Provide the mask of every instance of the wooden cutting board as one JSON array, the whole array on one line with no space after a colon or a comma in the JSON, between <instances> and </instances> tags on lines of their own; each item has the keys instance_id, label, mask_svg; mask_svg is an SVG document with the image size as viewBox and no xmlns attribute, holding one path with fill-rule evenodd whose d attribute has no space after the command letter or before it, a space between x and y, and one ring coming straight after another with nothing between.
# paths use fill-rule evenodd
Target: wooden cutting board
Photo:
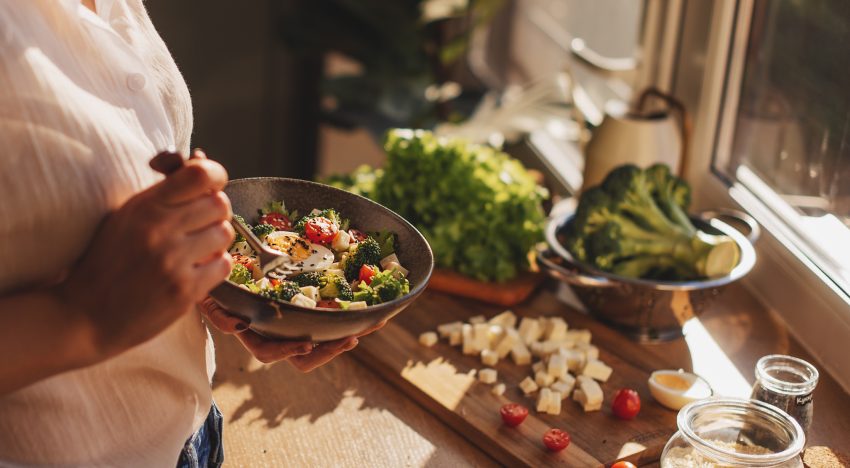
<instances>
[{"instance_id":1,"label":"wooden cutting board","mask_svg":"<svg viewBox=\"0 0 850 468\"><path fill-rule=\"evenodd\" d=\"M545 277L541 272L524 272L512 280L503 283L479 281L450 270L435 269L429 282L428 289L458 296L471 298L484 302L505 307L512 307L527 299L541 283Z\"/></svg>"},{"instance_id":2,"label":"wooden cutting board","mask_svg":"<svg viewBox=\"0 0 850 468\"><path fill-rule=\"evenodd\" d=\"M469 372L484 367L477 357L463 355L458 347L451 347L443 340L429 349L418 344L419 333L435 330L436 325L482 314L489 318L505 309L429 291L378 333L363 340L353 355L498 461L510 466L560 466L573 467L604 466L622 458L639 465L657 461L664 445L676 428L676 414L653 401L648 390L647 381L650 371L660 368L688 368L689 354L683 341L657 345L642 345L631 341L586 316L558 302L553 292L544 289L520 307L512 309L519 316L561 315L572 329L585 328L592 330L594 344L600 348L600 358L615 370L608 382L602 385L606 400L601 411L586 413L572 400L564 400L561 415L538 414L534 409L536 397L524 397L517 384L531 373L530 366L517 366L509 358L496 365L500 381L507 384L507 391L502 397L491 394L491 386L478 382ZM621 421L611 414L610 405L614 394L622 387L634 388L641 394L642 408L638 417L631 421ZM500 406L509 402L522 403L530 409L529 418L518 428L503 427L499 414ZM564 452L550 453L542 446L542 435L549 427L559 427L570 433L573 442Z\"/></svg>"}]
</instances>

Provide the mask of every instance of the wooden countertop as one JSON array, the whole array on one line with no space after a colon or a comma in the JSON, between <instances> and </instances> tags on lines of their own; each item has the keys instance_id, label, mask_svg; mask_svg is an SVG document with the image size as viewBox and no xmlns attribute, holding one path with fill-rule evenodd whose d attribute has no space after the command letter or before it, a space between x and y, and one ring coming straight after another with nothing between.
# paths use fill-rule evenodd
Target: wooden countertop
<instances>
[{"instance_id":1,"label":"wooden countertop","mask_svg":"<svg viewBox=\"0 0 850 468\"><path fill-rule=\"evenodd\" d=\"M214 382L214 397L225 417L226 466L495 466L499 464L457 432L414 402L400 390L383 380L351 355L344 355L310 374L302 374L285 363L269 366L254 361L233 337L216 335L218 369ZM700 326L689 334L688 339L657 345L645 345L645 355L634 357L636 365L658 360L701 372L715 386L731 394L746 392L752 383L755 363L761 355L777 353L800 356L823 368L805 352L776 318L741 287L733 285L700 317ZM809 437L809 446L826 446L846 454L850 452L850 398L829 375L823 373L815 394L815 418ZM478 312L479 304L426 291L424 297L402 314L427 314L432 307L453 307L460 321ZM555 300L554 285L534 294L525 306L549 315L548 305Z\"/></svg>"}]
</instances>

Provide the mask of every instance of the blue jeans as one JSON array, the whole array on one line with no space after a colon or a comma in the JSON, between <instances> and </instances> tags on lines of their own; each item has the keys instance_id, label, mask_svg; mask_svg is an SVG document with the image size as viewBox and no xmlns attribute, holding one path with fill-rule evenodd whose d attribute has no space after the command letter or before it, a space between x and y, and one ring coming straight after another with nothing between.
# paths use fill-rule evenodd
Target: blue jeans
<instances>
[{"instance_id":1,"label":"blue jeans","mask_svg":"<svg viewBox=\"0 0 850 468\"><path fill-rule=\"evenodd\" d=\"M178 460L177 468L218 468L222 465L224 458L222 438L223 427L223 417L213 401L209 414L203 425L186 442Z\"/></svg>"}]
</instances>

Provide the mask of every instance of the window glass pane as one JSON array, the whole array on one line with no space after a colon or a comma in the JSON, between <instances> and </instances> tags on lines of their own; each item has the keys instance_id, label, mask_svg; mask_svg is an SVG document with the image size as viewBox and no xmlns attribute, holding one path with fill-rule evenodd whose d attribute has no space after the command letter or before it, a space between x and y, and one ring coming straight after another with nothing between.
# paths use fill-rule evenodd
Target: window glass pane
<instances>
[{"instance_id":1,"label":"window glass pane","mask_svg":"<svg viewBox=\"0 0 850 468\"><path fill-rule=\"evenodd\" d=\"M843 0L756 0L754 8L731 154L720 170L748 186L779 214L806 243L807 253L846 291L850 291L850 169L850 13L850 2Z\"/></svg>"}]
</instances>

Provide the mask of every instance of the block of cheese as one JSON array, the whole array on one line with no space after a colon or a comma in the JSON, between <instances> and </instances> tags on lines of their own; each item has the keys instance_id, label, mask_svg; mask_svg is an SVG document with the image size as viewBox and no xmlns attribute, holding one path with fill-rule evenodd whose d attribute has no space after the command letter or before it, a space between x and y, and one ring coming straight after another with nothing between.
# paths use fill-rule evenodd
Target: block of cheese
<instances>
[{"instance_id":1,"label":"block of cheese","mask_svg":"<svg viewBox=\"0 0 850 468\"><path fill-rule=\"evenodd\" d=\"M452 332L456 331L460 332L463 325L463 323L459 321L452 322L443 324L437 326L437 332L441 338L449 338Z\"/></svg>"},{"instance_id":2,"label":"block of cheese","mask_svg":"<svg viewBox=\"0 0 850 468\"><path fill-rule=\"evenodd\" d=\"M597 382L591 378L586 376L581 375L576 378L578 389L575 391L580 393L582 400L577 400L582 404L584 411L600 410L603 400L603 393L601 388Z\"/></svg>"},{"instance_id":3,"label":"block of cheese","mask_svg":"<svg viewBox=\"0 0 850 468\"><path fill-rule=\"evenodd\" d=\"M561 348L558 353L565 357L567 365L569 371L576 373L580 373L584 366L584 353L581 352L574 349L565 349Z\"/></svg>"},{"instance_id":4,"label":"block of cheese","mask_svg":"<svg viewBox=\"0 0 850 468\"><path fill-rule=\"evenodd\" d=\"M561 393L554 390L550 390L549 399L547 410L547 413L554 415L559 415L561 412L561 402L563 398Z\"/></svg>"},{"instance_id":5,"label":"block of cheese","mask_svg":"<svg viewBox=\"0 0 850 468\"><path fill-rule=\"evenodd\" d=\"M532 372L536 373L540 371L542 371L546 369L546 364L542 361L538 361L533 364L532 365Z\"/></svg>"},{"instance_id":6,"label":"block of cheese","mask_svg":"<svg viewBox=\"0 0 850 468\"><path fill-rule=\"evenodd\" d=\"M497 370L490 368L485 368L478 371L478 377L480 381L487 384L491 384L497 382Z\"/></svg>"},{"instance_id":7,"label":"block of cheese","mask_svg":"<svg viewBox=\"0 0 850 468\"><path fill-rule=\"evenodd\" d=\"M585 361L595 360L599 359L599 348L593 345L582 343L578 343L575 348L578 351L584 354Z\"/></svg>"},{"instance_id":8,"label":"block of cheese","mask_svg":"<svg viewBox=\"0 0 850 468\"><path fill-rule=\"evenodd\" d=\"M473 330L473 326L469 324L463 324L462 329L462 352L467 355L478 354L481 350L474 347L476 343L474 337Z\"/></svg>"},{"instance_id":9,"label":"block of cheese","mask_svg":"<svg viewBox=\"0 0 850 468\"><path fill-rule=\"evenodd\" d=\"M543 336L544 340L558 341L563 340L566 336L567 324L562 317L552 317L547 321Z\"/></svg>"},{"instance_id":10,"label":"block of cheese","mask_svg":"<svg viewBox=\"0 0 850 468\"><path fill-rule=\"evenodd\" d=\"M549 357L548 366L547 370L548 374L554 378L560 378L567 374L568 369L566 357L562 354L558 353L554 353Z\"/></svg>"},{"instance_id":11,"label":"block of cheese","mask_svg":"<svg viewBox=\"0 0 850 468\"><path fill-rule=\"evenodd\" d=\"M529 347L531 354L535 357L542 358L543 356L543 343L538 341L537 341L530 343L528 347Z\"/></svg>"},{"instance_id":12,"label":"block of cheese","mask_svg":"<svg viewBox=\"0 0 850 468\"><path fill-rule=\"evenodd\" d=\"M520 382L519 386L525 395L528 395L538 390L539 388L538 386L531 377L527 377L522 381Z\"/></svg>"},{"instance_id":13,"label":"block of cheese","mask_svg":"<svg viewBox=\"0 0 850 468\"><path fill-rule=\"evenodd\" d=\"M538 341L542 333L539 321L536 319L525 317L521 320L518 332L520 337L525 344L529 345L533 342Z\"/></svg>"},{"instance_id":14,"label":"block of cheese","mask_svg":"<svg viewBox=\"0 0 850 468\"><path fill-rule=\"evenodd\" d=\"M494 395L502 395L505 393L506 387L504 383L496 383L498 384L494 385L491 391Z\"/></svg>"},{"instance_id":15,"label":"block of cheese","mask_svg":"<svg viewBox=\"0 0 850 468\"><path fill-rule=\"evenodd\" d=\"M438 340L438 335L434 332L424 332L419 337L419 341L423 346L430 347L434 345Z\"/></svg>"},{"instance_id":16,"label":"block of cheese","mask_svg":"<svg viewBox=\"0 0 850 468\"><path fill-rule=\"evenodd\" d=\"M542 370L535 373L535 381L539 387L547 387L553 383L555 379L551 376L545 371Z\"/></svg>"},{"instance_id":17,"label":"block of cheese","mask_svg":"<svg viewBox=\"0 0 850 468\"><path fill-rule=\"evenodd\" d=\"M317 303L315 300L311 299L303 294L302 293L298 293L291 298L290 301L293 304L309 308L315 308Z\"/></svg>"},{"instance_id":18,"label":"block of cheese","mask_svg":"<svg viewBox=\"0 0 850 468\"><path fill-rule=\"evenodd\" d=\"M495 350L496 344L501 340L502 336L506 333L504 328L499 325L495 325L489 324L487 335L488 335L488 348Z\"/></svg>"},{"instance_id":19,"label":"block of cheese","mask_svg":"<svg viewBox=\"0 0 850 468\"><path fill-rule=\"evenodd\" d=\"M549 406L551 395L551 391L547 388L543 388L538 395L538 398L536 408L537 412L546 412Z\"/></svg>"},{"instance_id":20,"label":"block of cheese","mask_svg":"<svg viewBox=\"0 0 850 468\"><path fill-rule=\"evenodd\" d=\"M548 387L554 392L557 392L561 395L562 399L567 397L573 391L574 387L575 380L570 377L571 380L558 380Z\"/></svg>"},{"instance_id":21,"label":"block of cheese","mask_svg":"<svg viewBox=\"0 0 850 468\"><path fill-rule=\"evenodd\" d=\"M580 329L576 330L570 330L566 332L565 337L566 340L575 342L576 343L581 343L590 344L592 336L590 331L586 329Z\"/></svg>"},{"instance_id":22,"label":"block of cheese","mask_svg":"<svg viewBox=\"0 0 850 468\"><path fill-rule=\"evenodd\" d=\"M511 351L511 355L516 365L527 365L531 363L531 355L528 349L520 339L515 344Z\"/></svg>"},{"instance_id":23,"label":"block of cheese","mask_svg":"<svg viewBox=\"0 0 850 468\"><path fill-rule=\"evenodd\" d=\"M455 330L452 331L448 337L450 346L454 346L461 345L463 341L462 336L462 331L459 327L459 329Z\"/></svg>"},{"instance_id":24,"label":"block of cheese","mask_svg":"<svg viewBox=\"0 0 850 468\"><path fill-rule=\"evenodd\" d=\"M300 288L301 294L309 298L314 301L319 301L319 289L315 286L305 286Z\"/></svg>"},{"instance_id":25,"label":"block of cheese","mask_svg":"<svg viewBox=\"0 0 850 468\"><path fill-rule=\"evenodd\" d=\"M475 324L481 324L486 322L486 318L482 315L477 315L469 318L469 323L474 325Z\"/></svg>"},{"instance_id":26,"label":"block of cheese","mask_svg":"<svg viewBox=\"0 0 850 468\"><path fill-rule=\"evenodd\" d=\"M494 347L494 349L500 359L504 358L509 354L516 344L520 342L519 336L516 330L512 328L505 328L503 334L497 341Z\"/></svg>"},{"instance_id":27,"label":"block of cheese","mask_svg":"<svg viewBox=\"0 0 850 468\"><path fill-rule=\"evenodd\" d=\"M474 344L475 352L476 354L485 349L488 349L490 344L490 339L489 332L490 326L484 322L472 325L473 329Z\"/></svg>"},{"instance_id":28,"label":"block of cheese","mask_svg":"<svg viewBox=\"0 0 850 468\"><path fill-rule=\"evenodd\" d=\"M606 382L612 373L612 368L608 366L600 360L589 360L586 364L581 374L602 382Z\"/></svg>"},{"instance_id":29,"label":"block of cheese","mask_svg":"<svg viewBox=\"0 0 850 468\"><path fill-rule=\"evenodd\" d=\"M517 321L517 317L511 310L507 310L493 317L488 322L493 325L498 325L504 328L515 328Z\"/></svg>"},{"instance_id":30,"label":"block of cheese","mask_svg":"<svg viewBox=\"0 0 850 468\"><path fill-rule=\"evenodd\" d=\"M494 366L498 363L499 359L498 354L494 351L489 349L481 350L481 360L483 365L490 366Z\"/></svg>"}]
</instances>

